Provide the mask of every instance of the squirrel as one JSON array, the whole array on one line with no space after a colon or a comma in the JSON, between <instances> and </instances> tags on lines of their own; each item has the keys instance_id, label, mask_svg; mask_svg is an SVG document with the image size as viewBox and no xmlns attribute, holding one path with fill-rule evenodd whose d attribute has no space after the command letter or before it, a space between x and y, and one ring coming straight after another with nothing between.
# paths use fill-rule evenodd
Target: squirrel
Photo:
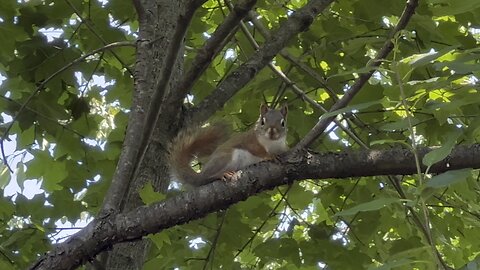
<instances>
[{"instance_id":1,"label":"squirrel","mask_svg":"<svg viewBox=\"0 0 480 270\"><path fill-rule=\"evenodd\" d=\"M260 115L254 127L246 132L238 133L230 137L224 124L215 124L210 126L183 131L171 142L169 162L173 178L180 182L195 186L205 185L219 179L230 180L235 180L239 175L237 171L260 161L272 159L288 150L286 142L287 127L286 120L288 109L285 104L278 110L268 108L264 103L260 107ZM204 165L199 173L193 170L190 164L195 157L200 160L207 158L208 160Z\"/></svg>"}]
</instances>

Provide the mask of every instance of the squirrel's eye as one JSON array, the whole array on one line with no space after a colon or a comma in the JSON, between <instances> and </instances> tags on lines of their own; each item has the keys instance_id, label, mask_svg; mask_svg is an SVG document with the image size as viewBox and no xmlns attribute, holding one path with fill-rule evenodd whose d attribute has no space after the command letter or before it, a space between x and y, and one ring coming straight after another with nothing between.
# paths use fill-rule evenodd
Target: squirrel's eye
<instances>
[{"instance_id":1,"label":"squirrel's eye","mask_svg":"<svg viewBox=\"0 0 480 270\"><path fill-rule=\"evenodd\" d=\"M261 124L262 126L265 125L265 119L263 116L261 119Z\"/></svg>"},{"instance_id":2,"label":"squirrel's eye","mask_svg":"<svg viewBox=\"0 0 480 270\"><path fill-rule=\"evenodd\" d=\"M281 126L284 127L285 125L285 123L284 119L281 119Z\"/></svg>"}]
</instances>

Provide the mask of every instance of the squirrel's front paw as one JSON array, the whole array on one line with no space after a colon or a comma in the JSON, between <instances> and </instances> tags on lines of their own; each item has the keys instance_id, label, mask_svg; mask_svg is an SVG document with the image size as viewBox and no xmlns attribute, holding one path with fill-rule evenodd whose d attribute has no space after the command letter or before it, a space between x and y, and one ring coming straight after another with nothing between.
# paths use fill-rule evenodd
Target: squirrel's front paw
<instances>
[{"instance_id":1,"label":"squirrel's front paw","mask_svg":"<svg viewBox=\"0 0 480 270\"><path fill-rule=\"evenodd\" d=\"M226 182L229 181L236 181L241 177L242 171L240 170L238 171L229 171L225 172L222 178L222 180Z\"/></svg>"}]
</instances>

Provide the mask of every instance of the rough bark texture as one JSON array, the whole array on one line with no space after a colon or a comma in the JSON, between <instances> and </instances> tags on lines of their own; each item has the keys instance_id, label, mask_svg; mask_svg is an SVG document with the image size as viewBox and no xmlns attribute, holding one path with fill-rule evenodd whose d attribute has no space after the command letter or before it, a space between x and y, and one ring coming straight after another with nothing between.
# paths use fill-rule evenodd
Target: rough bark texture
<instances>
[{"instance_id":1,"label":"rough bark texture","mask_svg":"<svg viewBox=\"0 0 480 270\"><path fill-rule=\"evenodd\" d=\"M136 78L135 92L145 92L144 97L139 102L142 108L148 108L152 95L155 90L155 84L162 68L169 68L172 72L169 85L169 90L176 84L181 75L183 66L183 50L179 54L175 65L170 67L163 67L162 64L166 56L168 44L175 32L177 19L184 13L185 1L178 1L158 0L156 1L141 1L140 5L146 11L140 19L139 40L157 40L148 46L139 46L137 52ZM137 193L149 180L157 191L165 191L168 186L168 169L166 165L166 148L157 142L169 140L165 139L150 143L142 163L135 178L129 185L127 196L123 199L120 211L124 212L129 211L143 204ZM146 257L151 242L147 239L140 240L114 245L112 250L108 252L105 269L141 269ZM165 125L155 128L154 138L160 138L165 137Z\"/></svg>"},{"instance_id":2,"label":"rough bark texture","mask_svg":"<svg viewBox=\"0 0 480 270\"><path fill-rule=\"evenodd\" d=\"M232 182L217 181L190 191L151 205L139 207L127 213L100 217L37 262L31 269L71 269L83 263L115 243L135 240L150 233L155 233L167 228L200 218L211 212L220 210L260 192L300 179L339 178L380 175L407 175L416 173L414 157L410 150L403 149L392 149L388 150L370 150L366 151L317 154L305 151L289 157L283 162L264 162L253 165L243 171L242 175L238 181ZM465 168L480 168L480 143L468 146L457 146L448 157L434 165L430 169L430 173L440 173L449 170ZM432 149L424 148L418 150L420 159Z\"/></svg>"},{"instance_id":3,"label":"rough bark texture","mask_svg":"<svg viewBox=\"0 0 480 270\"><path fill-rule=\"evenodd\" d=\"M402 149L379 151L367 151L355 153L313 154L301 149L288 157L283 163L264 162L245 169L238 182L227 183L219 181L149 206L141 206L137 191L150 179L157 190L163 190L168 183L161 180L168 180L165 158L166 144L175 132L182 117L181 106L168 106L170 101L179 102L179 97L167 101L155 113L158 125L139 168L134 158L143 157L141 146L146 144L139 141L148 122L143 120L158 87L158 74L164 74L166 68L173 69L168 81L169 89L162 88L158 106L164 97L173 97L168 92L177 83L182 71L181 60L175 65L164 66L168 45L175 33L179 16L184 15L185 8L200 4L202 0L157 1L134 0L139 17L140 28L135 76L135 93L126 137L117 169L100 215L83 229L40 259L32 268L37 269L72 269L93 258L102 251L111 250L107 260L107 269L138 269L142 266L149 242L137 240L148 234L202 217L211 212L226 208L259 192L296 180L308 178L337 178L391 174L410 174L417 173L411 152ZM188 112L189 119L197 123L205 120L216 111L242 87L249 81L287 44L288 40L298 33L307 29L317 15L334 0L311 0L308 4L291 15L252 57L225 79L212 94L199 104L198 108ZM448 167L444 161L431 168L430 172L440 172L449 169L470 167L479 168L480 145L469 147L459 147L458 151L452 153ZM408 5L414 10L416 1L410 0ZM132 182L135 168L138 174ZM429 150L420 150L421 156ZM182 92L189 91L187 86ZM391 162L386 163L387 157Z\"/></svg>"},{"instance_id":4,"label":"rough bark texture","mask_svg":"<svg viewBox=\"0 0 480 270\"><path fill-rule=\"evenodd\" d=\"M217 54L222 50L224 46L235 33L239 23L248 13L257 1L255 0L242 0L235 5L232 12L226 17L222 24L217 27L215 31L207 41L203 47L197 50L197 54L189 69L185 74L177 87L177 91L173 92L170 101L174 106L178 106L183 100L188 92L200 76L206 69Z\"/></svg>"}]
</instances>

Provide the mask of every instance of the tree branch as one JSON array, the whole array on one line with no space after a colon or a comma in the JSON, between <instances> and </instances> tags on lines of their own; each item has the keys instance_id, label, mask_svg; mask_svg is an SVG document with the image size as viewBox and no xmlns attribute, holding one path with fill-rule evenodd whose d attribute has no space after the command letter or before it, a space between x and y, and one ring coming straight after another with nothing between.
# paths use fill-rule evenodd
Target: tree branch
<instances>
[{"instance_id":1,"label":"tree branch","mask_svg":"<svg viewBox=\"0 0 480 270\"><path fill-rule=\"evenodd\" d=\"M71 269L80 265L115 243L134 240L151 233L156 233L164 229L203 217L209 213L220 210L260 192L301 179L316 179L358 177L380 175L404 175L415 174L417 169L412 152L406 149L397 148L386 150L370 150L354 152L326 153L318 154L305 151L298 152L283 163L275 162L264 162L251 166L243 171L239 180L234 182L217 181L154 204L137 208L130 212L113 215L107 215L93 221L82 230L41 258L30 269ZM429 168L431 173L439 173L451 170L466 168L480 169L480 144L457 146L448 157ZM420 158L433 149L428 148L418 149L418 154Z\"/></svg>"},{"instance_id":2,"label":"tree branch","mask_svg":"<svg viewBox=\"0 0 480 270\"><path fill-rule=\"evenodd\" d=\"M347 106L348 104L373 74L378 66L381 64L383 59L390 53L394 46L391 39L401 30L404 29L413 15L418 4L418 0L408 0L407 4L400 18L398 23L388 36L386 41L374 59L367 64L367 67L372 67L372 70L366 73L361 74L359 77L341 99L340 99L331 107L330 112L338 110ZM333 116L322 118L303 139L295 146L295 150L307 147L317 139L333 120L337 116L333 115Z\"/></svg>"},{"instance_id":3,"label":"tree branch","mask_svg":"<svg viewBox=\"0 0 480 270\"><path fill-rule=\"evenodd\" d=\"M271 61L280 50L284 48L289 40L298 33L307 30L317 15L325 9L334 0L311 0L303 7L292 14L285 23L281 25L277 32L268 39L257 52L256 52L243 64L226 77L217 87L210 96L201 101L195 109L190 112L189 117L193 123L199 123L208 119L212 114L223 106L229 99L252 79L264 67Z\"/></svg>"},{"instance_id":4,"label":"tree branch","mask_svg":"<svg viewBox=\"0 0 480 270\"><path fill-rule=\"evenodd\" d=\"M292 89L295 94L312 105L315 108L325 113L329 111L312 99L306 95L304 91L293 81L284 73L279 69L277 69L271 61L267 64L271 71L284 81L285 84ZM366 144L359 139L349 128L341 124L339 120L333 119L334 124L341 129L357 143L364 148L368 148ZM246 36L249 41L255 49L259 49L259 45L251 34L243 21L241 21L240 24L242 31ZM270 37L269 33L265 31L260 31L264 37ZM283 56L284 50L279 53Z\"/></svg>"},{"instance_id":5,"label":"tree branch","mask_svg":"<svg viewBox=\"0 0 480 270\"><path fill-rule=\"evenodd\" d=\"M193 15L198 6L189 6L184 15L179 17L177 21L178 25L167 49L167 53L163 63L161 73L156 82L154 87L154 91L148 109L143 107L134 109L135 113L129 117L137 119L129 126L124 144L129 146L123 148L113 179L102 206L102 212L105 213L115 210L119 210L122 203L130 187L130 183L135 176L145 155L149 143L158 119L165 94L172 72L172 67L176 60L186 31ZM143 110L147 109L146 114Z\"/></svg>"},{"instance_id":6,"label":"tree branch","mask_svg":"<svg viewBox=\"0 0 480 270\"><path fill-rule=\"evenodd\" d=\"M181 102L193 85L208 66L216 55L220 52L228 41L236 32L238 23L247 15L249 10L254 6L257 0L243 0L236 4L233 9L221 24L217 27L215 31L206 42L203 47L198 50L195 58L192 63L190 68L187 73L185 73L181 82L179 82L177 89L173 92L169 102L175 106Z\"/></svg>"},{"instance_id":7,"label":"tree branch","mask_svg":"<svg viewBox=\"0 0 480 270\"><path fill-rule=\"evenodd\" d=\"M307 65L303 63L292 55L285 49L282 49L279 54L284 58L290 62L295 66L302 70L319 83L334 101L338 101L338 98L332 89L328 85L325 79L319 74L314 70ZM250 11L248 14L248 18L252 23L261 35L265 38L270 36L269 30L265 27L261 21L257 19L258 15L255 11Z\"/></svg>"}]
</instances>

